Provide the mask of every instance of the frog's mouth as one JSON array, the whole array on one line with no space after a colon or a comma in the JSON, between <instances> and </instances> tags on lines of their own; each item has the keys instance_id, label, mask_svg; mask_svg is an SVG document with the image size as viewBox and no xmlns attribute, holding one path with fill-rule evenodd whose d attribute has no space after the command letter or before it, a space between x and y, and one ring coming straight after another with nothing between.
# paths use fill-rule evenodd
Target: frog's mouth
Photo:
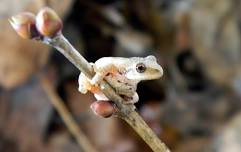
<instances>
[{"instance_id":1,"label":"frog's mouth","mask_svg":"<svg viewBox=\"0 0 241 152\"><path fill-rule=\"evenodd\" d=\"M148 72L148 77L147 75L146 80L159 79L161 76L162 78L163 72L162 68L155 69L153 68L154 69L149 69Z\"/></svg>"}]
</instances>

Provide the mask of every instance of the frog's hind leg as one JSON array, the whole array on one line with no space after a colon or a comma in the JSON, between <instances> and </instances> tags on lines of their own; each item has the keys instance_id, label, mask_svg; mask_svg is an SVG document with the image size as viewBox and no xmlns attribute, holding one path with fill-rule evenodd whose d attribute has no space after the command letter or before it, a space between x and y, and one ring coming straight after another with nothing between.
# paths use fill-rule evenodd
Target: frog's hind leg
<instances>
[{"instance_id":1,"label":"frog's hind leg","mask_svg":"<svg viewBox=\"0 0 241 152\"><path fill-rule=\"evenodd\" d=\"M127 105L131 104L134 104L138 102L139 98L138 94L137 93L136 91L132 96L125 95L121 94L120 95L123 99L124 100L124 104L129 104Z\"/></svg>"},{"instance_id":2,"label":"frog's hind leg","mask_svg":"<svg viewBox=\"0 0 241 152\"><path fill-rule=\"evenodd\" d=\"M79 86L78 90L80 90L78 91L84 94L86 94L88 91L89 82L87 77L81 72L81 73L78 80Z\"/></svg>"},{"instance_id":3,"label":"frog's hind leg","mask_svg":"<svg viewBox=\"0 0 241 152\"><path fill-rule=\"evenodd\" d=\"M139 96L136 91L133 96L128 98L127 102L125 103L130 104L134 104L138 102L139 100Z\"/></svg>"},{"instance_id":4,"label":"frog's hind leg","mask_svg":"<svg viewBox=\"0 0 241 152\"><path fill-rule=\"evenodd\" d=\"M133 104L138 102L139 100L139 96L136 91L133 96L133 99L131 101Z\"/></svg>"},{"instance_id":5,"label":"frog's hind leg","mask_svg":"<svg viewBox=\"0 0 241 152\"><path fill-rule=\"evenodd\" d=\"M126 105L127 104L134 104L138 102L139 101L139 97L136 91L134 94L135 95L130 96L132 97L125 97L127 98L124 97Z\"/></svg>"}]
</instances>

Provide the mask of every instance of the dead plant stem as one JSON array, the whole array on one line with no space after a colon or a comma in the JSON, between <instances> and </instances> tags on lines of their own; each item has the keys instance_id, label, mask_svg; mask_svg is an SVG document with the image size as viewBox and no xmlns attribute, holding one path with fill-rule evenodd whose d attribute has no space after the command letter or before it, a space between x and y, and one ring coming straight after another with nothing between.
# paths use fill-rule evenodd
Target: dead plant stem
<instances>
[{"instance_id":1,"label":"dead plant stem","mask_svg":"<svg viewBox=\"0 0 241 152\"><path fill-rule=\"evenodd\" d=\"M61 117L68 129L75 138L77 141L77 142L81 148L82 149L86 152L98 152L94 147L89 141L88 139L79 127L78 125L73 118L71 114L68 110L64 104L64 103L62 100L56 93L52 87L49 81L43 76L40 77L42 86L49 97L52 104L57 111L58 113Z\"/></svg>"}]
</instances>

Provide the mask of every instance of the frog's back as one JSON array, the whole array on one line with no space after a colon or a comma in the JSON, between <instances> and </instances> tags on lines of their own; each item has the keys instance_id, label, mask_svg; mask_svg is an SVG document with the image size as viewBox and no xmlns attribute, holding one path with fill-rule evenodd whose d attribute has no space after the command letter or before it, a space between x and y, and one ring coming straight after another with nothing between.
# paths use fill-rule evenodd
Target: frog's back
<instances>
[{"instance_id":1,"label":"frog's back","mask_svg":"<svg viewBox=\"0 0 241 152\"><path fill-rule=\"evenodd\" d=\"M98 59L95 63L96 66L106 66L110 65L121 66L127 64L128 64L129 60L129 58L119 57L105 57Z\"/></svg>"}]
</instances>

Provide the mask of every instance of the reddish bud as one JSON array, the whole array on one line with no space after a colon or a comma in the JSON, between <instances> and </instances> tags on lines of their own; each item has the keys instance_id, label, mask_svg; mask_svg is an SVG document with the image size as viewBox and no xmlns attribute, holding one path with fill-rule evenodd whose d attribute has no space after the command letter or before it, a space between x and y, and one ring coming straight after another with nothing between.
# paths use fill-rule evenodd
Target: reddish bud
<instances>
[{"instance_id":1,"label":"reddish bud","mask_svg":"<svg viewBox=\"0 0 241 152\"><path fill-rule=\"evenodd\" d=\"M23 38L30 39L36 37L40 36L39 35L36 29L35 24L35 18L34 14L28 12L24 12L17 15L13 16L8 20L14 29L18 34L19 35Z\"/></svg>"},{"instance_id":2,"label":"reddish bud","mask_svg":"<svg viewBox=\"0 0 241 152\"><path fill-rule=\"evenodd\" d=\"M106 101L100 100L102 101L97 101L92 104L91 104L90 108L94 111L95 114L102 117L107 118L111 116L116 112L116 108L114 103L110 101Z\"/></svg>"},{"instance_id":3,"label":"reddish bud","mask_svg":"<svg viewBox=\"0 0 241 152\"><path fill-rule=\"evenodd\" d=\"M56 13L55 11L50 8L46 7L42 9L41 9L37 15L36 18L36 22L37 30L44 36L49 37L53 37L57 35L57 34L61 32L62 26L62 22L60 18Z\"/></svg>"}]
</instances>

